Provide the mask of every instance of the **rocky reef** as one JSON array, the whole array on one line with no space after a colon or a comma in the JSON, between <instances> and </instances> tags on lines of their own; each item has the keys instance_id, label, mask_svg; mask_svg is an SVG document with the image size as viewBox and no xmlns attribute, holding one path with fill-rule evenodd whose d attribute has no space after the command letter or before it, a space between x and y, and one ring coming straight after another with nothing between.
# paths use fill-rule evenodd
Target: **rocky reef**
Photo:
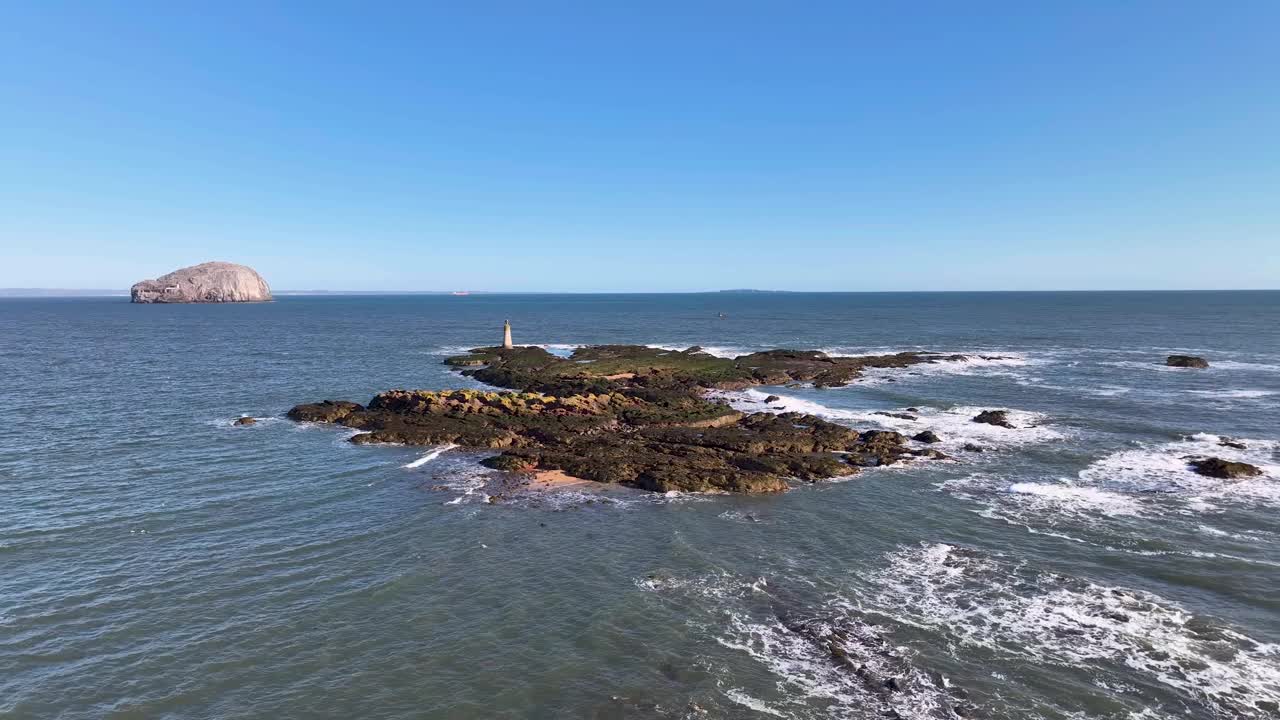
<instances>
[{"instance_id":1,"label":"rocky reef","mask_svg":"<svg viewBox=\"0 0 1280 720\"><path fill-rule=\"evenodd\" d=\"M224 262L208 262L180 269L155 279L138 282L131 287L131 301L135 303L199 303L260 302L272 300L270 288L259 274L247 266Z\"/></svg>"},{"instance_id":2,"label":"rocky reef","mask_svg":"<svg viewBox=\"0 0 1280 720\"><path fill-rule=\"evenodd\" d=\"M1188 457L1188 464L1193 471L1201 475L1222 479L1232 480L1262 475L1262 469L1248 463L1226 460L1216 457Z\"/></svg>"},{"instance_id":3,"label":"rocky reef","mask_svg":"<svg viewBox=\"0 0 1280 720\"><path fill-rule=\"evenodd\" d=\"M513 392L392 390L376 395L367 405L333 400L295 406L287 415L296 421L333 423L364 431L351 438L354 443L445 444L502 451L482 462L493 468L515 472L559 471L576 478L657 491L719 491L759 493L786 491L791 480L812 481L857 473L858 468L891 464L913 455L942 456L937 451L911 448L902 434L889 431L859 431L803 413L743 413L706 397L706 391L805 382L821 387L846 385L871 368L902 368L917 364L960 360L964 357L911 352L877 356L831 357L817 351L775 350L725 359L694 348L680 351L625 345L581 347L566 359L536 347L482 347L444 361L465 375Z\"/></svg>"},{"instance_id":4,"label":"rocky reef","mask_svg":"<svg viewBox=\"0 0 1280 720\"><path fill-rule=\"evenodd\" d=\"M1209 368L1209 363L1204 358L1196 356L1186 355L1171 355L1166 358L1166 366L1174 367L1200 369Z\"/></svg>"}]
</instances>

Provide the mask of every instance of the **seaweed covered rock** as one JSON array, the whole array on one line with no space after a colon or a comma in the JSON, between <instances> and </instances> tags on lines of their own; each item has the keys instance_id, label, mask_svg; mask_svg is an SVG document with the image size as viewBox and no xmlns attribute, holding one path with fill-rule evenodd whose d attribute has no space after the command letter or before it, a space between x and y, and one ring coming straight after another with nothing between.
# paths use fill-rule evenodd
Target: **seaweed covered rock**
<instances>
[{"instance_id":1,"label":"seaweed covered rock","mask_svg":"<svg viewBox=\"0 0 1280 720\"><path fill-rule=\"evenodd\" d=\"M1202 357L1186 355L1171 355L1166 358L1165 364L1172 367L1201 369L1209 368L1209 363Z\"/></svg>"},{"instance_id":2,"label":"seaweed covered rock","mask_svg":"<svg viewBox=\"0 0 1280 720\"><path fill-rule=\"evenodd\" d=\"M312 422L335 423L340 422L353 412L362 411L363 407L356 402L326 400L319 403L297 405L286 414L291 419L302 422Z\"/></svg>"},{"instance_id":3,"label":"seaweed covered rock","mask_svg":"<svg viewBox=\"0 0 1280 720\"><path fill-rule=\"evenodd\" d=\"M984 410L970 420L973 422L993 425L1012 429L1016 428L1008 419L1008 412L1005 410Z\"/></svg>"},{"instance_id":4,"label":"seaweed covered rock","mask_svg":"<svg viewBox=\"0 0 1280 720\"><path fill-rule=\"evenodd\" d=\"M789 480L812 481L856 473L859 468L891 464L914 455L899 432L858 431L803 413L742 413L706 397L706 390L799 382L827 385L845 384L869 368L894 368L955 358L921 353L836 359L816 351L777 350L724 359L693 348L683 351L625 345L581 347L566 359L536 347L480 348L444 361L466 375L511 392L392 390L378 394L366 405L334 400L296 406L288 414L294 420L335 423L362 431L351 439L358 444L394 443L410 445L454 444L502 451L482 462L490 467L511 472L559 471L572 477L657 491L778 492L787 489Z\"/></svg>"},{"instance_id":5,"label":"seaweed covered rock","mask_svg":"<svg viewBox=\"0 0 1280 720\"><path fill-rule=\"evenodd\" d=\"M1189 464L1194 472L1205 476L1223 479L1237 479L1262 475L1261 469L1251 464L1237 461L1230 461L1216 457L1190 459Z\"/></svg>"}]
</instances>

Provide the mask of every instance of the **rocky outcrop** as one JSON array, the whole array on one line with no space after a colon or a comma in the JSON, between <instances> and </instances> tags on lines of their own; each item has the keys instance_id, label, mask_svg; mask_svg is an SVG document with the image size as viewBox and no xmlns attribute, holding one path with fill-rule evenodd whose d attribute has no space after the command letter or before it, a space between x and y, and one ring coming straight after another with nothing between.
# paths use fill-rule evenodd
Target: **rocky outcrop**
<instances>
[{"instance_id":1,"label":"rocky outcrop","mask_svg":"<svg viewBox=\"0 0 1280 720\"><path fill-rule=\"evenodd\" d=\"M756 493L785 491L791 480L812 481L857 473L859 468L888 465L913 456L946 457L935 451L910 449L901 433L876 430L861 432L804 413L742 413L706 397L706 390L804 382L834 386L857 379L866 368L895 368L952 359L948 356L914 353L836 359L814 351L775 350L726 360L695 349L675 351L638 346L581 347L568 359L535 347L481 348L445 361L465 375L515 392L394 390L378 394L365 406L353 402L327 401L293 407L288 417L300 421L336 423L362 431L351 442L415 445L449 444L502 451L483 464L510 472L558 471L572 477L657 491L720 491Z\"/></svg>"},{"instance_id":2,"label":"rocky outcrop","mask_svg":"<svg viewBox=\"0 0 1280 720\"><path fill-rule=\"evenodd\" d=\"M1007 410L984 410L976 416L972 418L972 422L994 425L1011 429L1015 429L1015 427L1008 419Z\"/></svg>"},{"instance_id":3,"label":"rocky outcrop","mask_svg":"<svg viewBox=\"0 0 1280 720\"><path fill-rule=\"evenodd\" d=\"M1188 463L1194 472L1205 476L1223 479L1237 479L1262 475L1261 469L1248 463L1225 460L1217 457L1192 458Z\"/></svg>"},{"instance_id":4,"label":"rocky outcrop","mask_svg":"<svg viewBox=\"0 0 1280 720\"><path fill-rule=\"evenodd\" d=\"M364 410L364 407L354 402L326 400L319 403L297 405L286 414L291 419L302 422L338 423L353 413Z\"/></svg>"},{"instance_id":5,"label":"rocky outcrop","mask_svg":"<svg viewBox=\"0 0 1280 720\"><path fill-rule=\"evenodd\" d=\"M930 430L925 430L912 437L912 439L918 442L929 444L941 442L941 438L934 432Z\"/></svg>"},{"instance_id":6,"label":"rocky outcrop","mask_svg":"<svg viewBox=\"0 0 1280 720\"><path fill-rule=\"evenodd\" d=\"M1166 365L1173 367L1203 369L1209 367L1209 363L1202 357L1186 355L1171 355L1166 358Z\"/></svg>"},{"instance_id":7,"label":"rocky outcrop","mask_svg":"<svg viewBox=\"0 0 1280 720\"><path fill-rule=\"evenodd\" d=\"M207 262L193 266L180 269L152 280L145 280L133 285L131 289L131 300L135 303L199 303L260 302L272 300L270 288L259 274L247 266L223 262Z\"/></svg>"}]
</instances>

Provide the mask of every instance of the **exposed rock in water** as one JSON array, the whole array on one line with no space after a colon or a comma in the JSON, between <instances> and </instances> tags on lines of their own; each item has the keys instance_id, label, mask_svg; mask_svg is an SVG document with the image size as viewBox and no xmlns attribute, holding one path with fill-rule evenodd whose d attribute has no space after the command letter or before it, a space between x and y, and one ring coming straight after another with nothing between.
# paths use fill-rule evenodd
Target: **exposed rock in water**
<instances>
[{"instance_id":1,"label":"exposed rock in water","mask_svg":"<svg viewBox=\"0 0 1280 720\"><path fill-rule=\"evenodd\" d=\"M984 410L970 420L973 422L988 424L1012 429L1016 428L1008 419L1006 410Z\"/></svg>"},{"instance_id":2,"label":"exposed rock in water","mask_svg":"<svg viewBox=\"0 0 1280 720\"><path fill-rule=\"evenodd\" d=\"M978 453L985 452L985 448L979 445L972 443L966 443L962 446L962 450L969 452L976 452Z\"/></svg>"},{"instance_id":3,"label":"exposed rock in water","mask_svg":"<svg viewBox=\"0 0 1280 720\"><path fill-rule=\"evenodd\" d=\"M207 262L201 264L180 269L153 280L145 280L133 285L131 289L131 300L135 303L198 303L259 302L273 300L269 286L257 272L247 266L224 262Z\"/></svg>"},{"instance_id":4,"label":"exposed rock in water","mask_svg":"<svg viewBox=\"0 0 1280 720\"><path fill-rule=\"evenodd\" d=\"M240 417L231 423L235 426L247 426L256 424L256 419L252 417Z\"/></svg>"},{"instance_id":5,"label":"exposed rock in water","mask_svg":"<svg viewBox=\"0 0 1280 720\"><path fill-rule=\"evenodd\" d=\"M1247 449L1247 445L1240 441L1224 436L1225 437L1220 437L1218 444L1220 446L1243 450Z\"/></svg>"},{"instance_id":6,"label":"exposed rock in water","mask_svg":"<svg viewBox=\"0 0 1280 720\"><path fill-rule=\"evenodd\" d=\"M1191 459L1189 464L1196 473L1210 477L1225 479L1235 479L1258 476L1262 474L1261 469L1248 463L1225 460L1217 457Z\"/></svg>"},{"instance_id":7,"label":"exposed rock in water","mask_svg":"<svg viewBox=\"0 0 1280 720\"><path fill-rule=\"evenodd\" d=\"M503 451L483 464L511 472L559 471L576 478L658 491L725 491L755 493L784 491L790 479L812 481L856 473L859 468L892 464L913 455L901 434L888 431L857 431L812 415L790 412L744 414L704 396L707 390L805 382L839 386L859 376L865 368L896 368L950 359L921 352L835 359L815 351L774 350L725 360L694 349L682 352L638 346L598 346L578 348L570 358L558 357L539 347L483 348L444 361L467 376L517 392L393 390L377 394L366 406L341 400L295 406L288 414L293 420L336 423L363 431L350 440L355 443L446 444Z\"/></svg>"},{"instance_id":8,"label":"exposed rock in water","mask_svg":"<svg viewBox=\"0 0 1280 720\"><path fill-rule=\"evenodd\" d=\"M814 650L827 656L832 664L865 692L863 701L868 710L879 707L876 717L903 718L894 706L893 697L901 694L922 699L920 717L937 718L970 717L980 714L980 709L965 699L966 694L962 689L950 687L940 675L935 677L913 666L910 657L892 642L883 629L873 624L846 616L799 618L775 608L778 619L777 632L785 631L807 641ZM789 643L782 642L778 646L787 647Z\"/></svg>"},{"instance_id":9,"label":"exposed rock in water","mask_svg":"<svg viewBox=\"0 0 1280 720\"><path fill-rule=\"evenodd\" d=\"M918 421L918 417L907 412L899 413L884 411L874 411L873 414L883 416L912 421Z\"/></svg>"},{"instance_id":10,"label":"exposed rock in water","mask_svg":"<svg viewBox=\"0 0 1280 720\"><path fill-rule=\"evenodd\" d=\"M1197 368L1201 369L1209 367L1209 363L1202 357L1186 355L1169 355L1166 360L1166 365L1171 367L1192 368Z\"/></svg>"},{"instance_id":11,"label":"exposed rock in water","mask_svg":"<svg viewBox=\"0 0 1280 720\"><path fill-rule=\"evenodd\" d=\"M763 402L768 403L776 402L782 399L781 397L776 395L768 395Z\"/></svg>"},{"instance_id":12,"label":"exposed rock in water","mask_svg":"<svg viewBox=\"0 0 1280 720\"><path fill-rule=\"evenodd\" d=\"M334 423L339 422L352 413L364 410L363 406L353 402L326 400L319 403L299 405L291 409L286 415L291 419L302 422L315 422Z\"/></svg>"},{"instance_id":13,"label":"exposed rock in water","mask_svg":"<svg viewBox=\"0 0 1280 720\"><path fill-rule=\"evenodd\" d=\"M926 430L915 435L912 439L919 442L930 444L941 442L941 438L937 434L930 430Z\"/></svg>"}]
</instances>

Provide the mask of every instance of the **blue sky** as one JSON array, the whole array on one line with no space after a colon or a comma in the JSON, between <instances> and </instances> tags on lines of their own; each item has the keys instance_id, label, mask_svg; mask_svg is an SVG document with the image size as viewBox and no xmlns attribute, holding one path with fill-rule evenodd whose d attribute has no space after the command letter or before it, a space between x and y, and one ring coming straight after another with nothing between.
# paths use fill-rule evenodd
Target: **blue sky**
<instances>
[{"instance_id":1,"label":"blue sky","mask_svg":"<svg viewBox=\"0 0 1280 720\"><path fill-rule=\"evenodd\" d=\"M661 291L746 287L827 290L1277 288L1280 278L1280 4L1273 1L1173 2L649 3L10 3L0 10L0 287L118 287L210 258L250 263L277 289Z\"/></svg>"}]
</instances>

